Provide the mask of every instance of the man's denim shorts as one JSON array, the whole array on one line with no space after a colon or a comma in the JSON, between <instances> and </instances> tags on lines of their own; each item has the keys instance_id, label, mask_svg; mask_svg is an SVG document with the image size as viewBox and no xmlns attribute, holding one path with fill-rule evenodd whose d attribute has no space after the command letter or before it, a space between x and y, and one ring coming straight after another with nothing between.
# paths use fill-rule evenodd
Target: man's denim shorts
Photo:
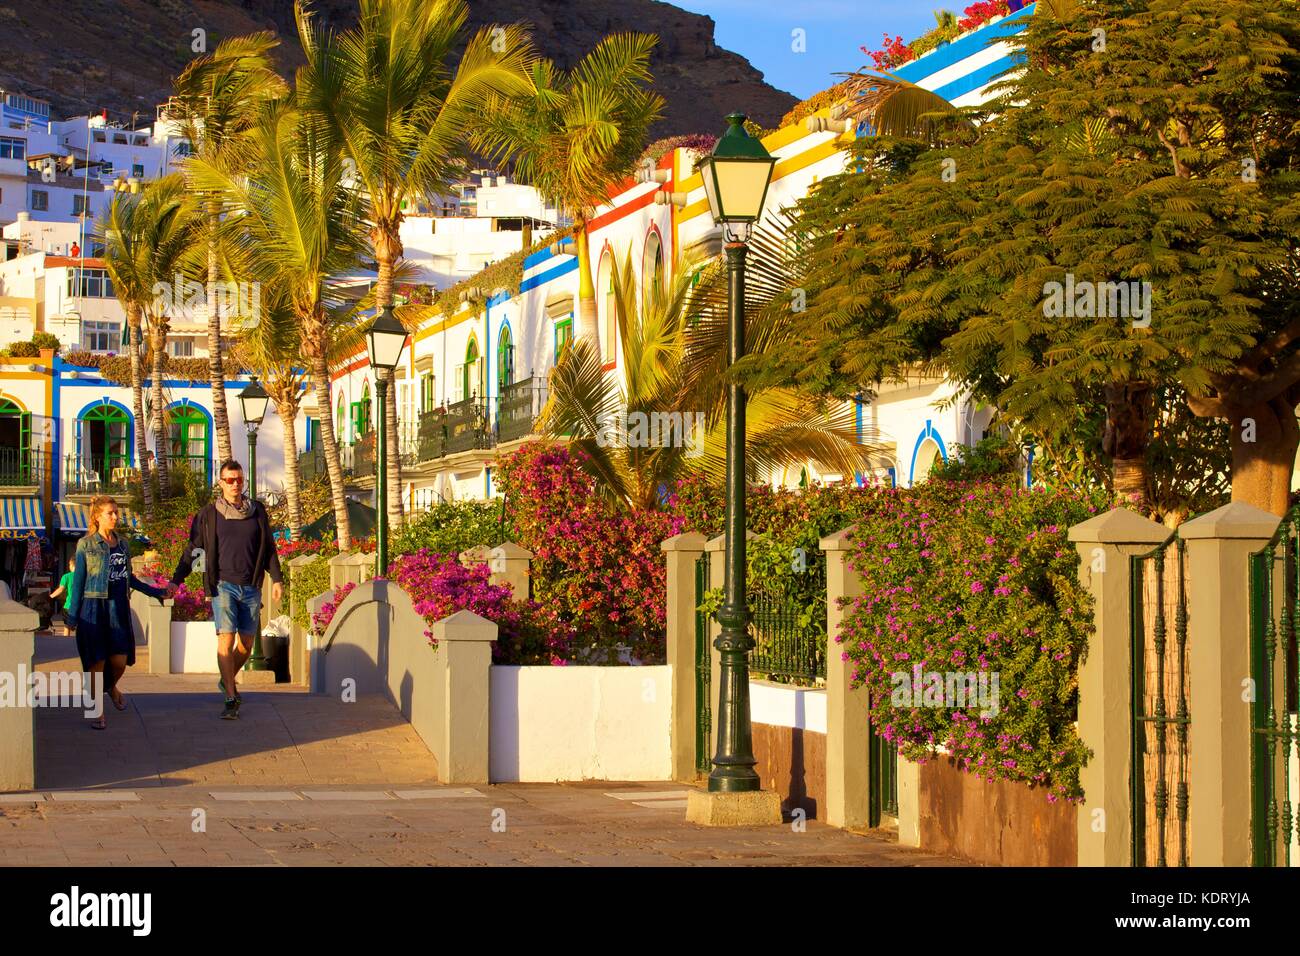
<instances>
[{"instance_id":1,"label":"man's denim shorts","mask_svg":"<svg viewBox=\"0 0 1300 956\"><path fill-rule=\"evenodd\" d=\"M261 590L255 587L234 584L222 581L212 599L213 617L217 633L236 633L246 636L251 636L257 634L261 601Z\"/></svg>"}]
</instances>

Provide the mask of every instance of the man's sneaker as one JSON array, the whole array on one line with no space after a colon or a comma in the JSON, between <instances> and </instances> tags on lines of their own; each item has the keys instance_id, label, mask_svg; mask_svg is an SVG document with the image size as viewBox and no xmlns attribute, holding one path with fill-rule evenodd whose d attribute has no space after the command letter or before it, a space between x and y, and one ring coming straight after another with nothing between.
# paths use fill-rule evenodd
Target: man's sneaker
<instances>
[{"instance_id":1,"label":"man's sneaker","mask_svg":"<svg viewBox=\"0 0 1300 956\"><path fill-rule=\"evenodd\" d=\"M224 703L224 707L223 711L220 715L221 719L230 720L238 719L239 701L232 698L227 698Z\"/></svg>"},{"instance_id":2,"label":"man's sneaker","mask_svg":"<svg viewBox=\"0 0 1300 956\"><path fill-rule=\"evenodd\" d=\"M220 678L218 683L219 689L224 696L226 694L226 690L224 682L224 678ZM239 692L237 686L234 697L238 701L242 701L242 696Z\"/></svg>"}]
</instances>

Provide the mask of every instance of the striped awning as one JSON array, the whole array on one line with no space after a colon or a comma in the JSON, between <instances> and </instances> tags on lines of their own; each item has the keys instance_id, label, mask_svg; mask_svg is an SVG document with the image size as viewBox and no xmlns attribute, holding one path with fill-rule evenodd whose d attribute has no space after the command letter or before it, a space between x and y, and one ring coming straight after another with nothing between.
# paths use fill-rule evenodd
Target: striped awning
<instances>
[{"instance_id":1,"label":"striped awning","mask_svg":"<svg viewBox=\"0 0 1300 956\"><path fill-rule=\"evenodd\" d=\"M60 530L69 534L84 533L88 530L89 511L86 505L74 502L55 502L57 524Z\"/></svg>"},{"instance_id":2,"label":"striped awning","mask_svg":"<svg viewBox=\"0 0 1300 956\"><path fill-rule=\"evenodd\" d=\"M56 516L60 530L66 533L73 534L85 533L89 527L89 509L87 505L74 502L56 502ZM137 514L119 505L119 526L124 529L128 528L134 531L140 531L143 525Z\"/></svg>"},{"instance_id":3,"label":"striped awning","mask_svg":"<svg viewBox=\"0 0 1300 956\"><path fill-rule=\"evenodd\" d=\"M17 532L24 536L30 532L39 532L43 534L45 530L45 524L40 498L33 496L0 496L0 532L5 537L14 537Z\"/></svg>"}]
</instances>

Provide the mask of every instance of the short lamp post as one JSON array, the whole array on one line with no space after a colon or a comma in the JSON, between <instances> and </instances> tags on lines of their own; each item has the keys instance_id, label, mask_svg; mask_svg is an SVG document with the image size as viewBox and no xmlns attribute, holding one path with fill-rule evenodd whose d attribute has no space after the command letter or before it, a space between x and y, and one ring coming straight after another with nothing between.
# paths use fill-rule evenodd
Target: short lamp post
<instances>
[{"instance_id":1,"label":"short lamp post","mask_svg":"<svg viewBox=\"0 0 1300 956\"><path fill-rule=\"evenodd\" d=\"M750 712L748 653L754 644L747 631L746 574L745 391L735 383L728 385L726 440L725 580L723 603L716 615L722 631L714 644L720 652L717 749L707 787L712 793L743 793L761 790L753 754ZM729 275L729 362L733 367L745 354L745 260L750 229L761 216L775 161L763 144L744 129L745 114L735 113L726 117L729 125L710 156L698 163L713 220L724 228Z\"/></svg>"},{"instance_id":2,"label":"short lamp post","mask_svg":"<svg viewBox=\"0 0 1300 956\"><path fill-rule=\"evenodd\" d=\"M264 418L270 399L269 395L254 376L249 384L238 395L248 437L249 471L248 475L249 485L248 491L250 499L255 499L257 490L256 455L257 432ZM246 670L263 671L271 670L272 666L262 642L260 631L254 633L254 644L245 667Z\"/></svg>"},{"instance_id":3,"label":"short lamp post","mask_svg":"<svg viewBox=\"0 0 1300 956\"><path fill-rule=\"evenodd\" d=\"M388 571L388 535L386 473L387 469L386 452L387 443L386 428L387 393L390 379L401 358L407 339L407 330L395 317L391 306L385 306L367 331L367 341L370 365L375 370L379 417L376 446L376 493L377 512L376 521L377 553L376 576L386 578Z\"/></svg>"}]
</instances>

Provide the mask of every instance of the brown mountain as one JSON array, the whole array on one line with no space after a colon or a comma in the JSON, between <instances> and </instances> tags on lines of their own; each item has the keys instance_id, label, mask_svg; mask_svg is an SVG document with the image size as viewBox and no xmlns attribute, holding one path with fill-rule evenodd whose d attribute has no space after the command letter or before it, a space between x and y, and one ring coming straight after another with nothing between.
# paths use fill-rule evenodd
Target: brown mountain
<instances>
[{"instance_id":1,"label":"brown mountain","mask_svg":"<svg viewBox=\"0 0 1300 956\"><path fill-rule=\"evenodd\" d=\"M219 38L268 29L282 37L278 62L287 76L301 61L294 23L293 0L55 0L0 0L0 87L24 91L50 100L57 119L108 109L110 116L123 122L152 120L156 104L167 98L172 79L193 56L194 30L205 30L209 50ZM666 100L665 117L653 131L653 137L720 130L723 115L738 108L769 128L796 102L795 98L766 84L747 60L716 45L713 20L655 0L471 0L472 26L493 22L531 23L538 49L564 67L572 64L608 32L647 31L661 37L652 66L656 88ZM355 22L356 0L317 0L314 6L323 20L340 29Z\"/></svg>"}]
</instances>

